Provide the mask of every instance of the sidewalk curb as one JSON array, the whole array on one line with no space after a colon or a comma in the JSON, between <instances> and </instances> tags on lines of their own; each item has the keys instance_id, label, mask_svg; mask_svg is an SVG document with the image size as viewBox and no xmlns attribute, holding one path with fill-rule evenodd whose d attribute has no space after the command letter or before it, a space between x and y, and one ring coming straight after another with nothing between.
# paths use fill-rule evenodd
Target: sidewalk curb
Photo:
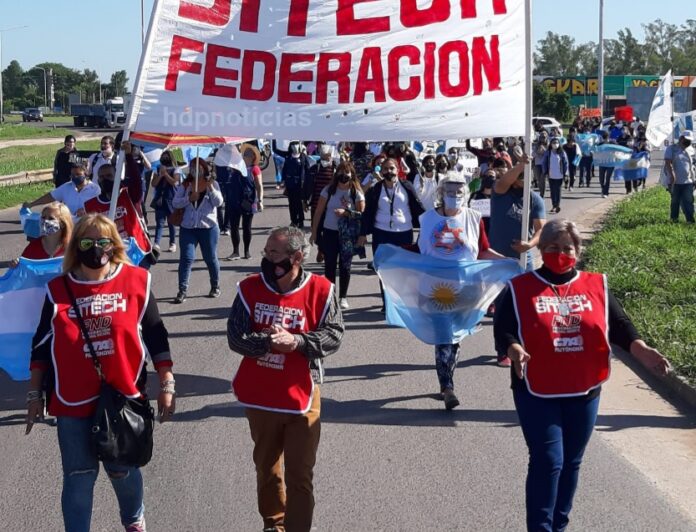
<instances>
[{"instance_id":1,"label":"sidewalk curb","mask_svg":"<svg viewBox=\"0 0 696 532\"><path fill-rule=\"evenodd\" d=\"M656 392L662 395L667 395L667 398L676 398L691 410L696 412L696 388L689 384L687 380L673 372L670 373L665 376L658 375L645 366L635 357L631 353L616 345L611 345L614 356L622 361ZM657 383L657 389L652 385Z\"/></svg>"},{"instance_id":2,"label":"sidewalk curb","mask_svg":"<svg viewBox=\"0 0 696 532\"><path fill-rule=\"evenodd\" d=\"M673 372L665 376L658 376L647 368L630 353L612 344L613 351L620 354L624 361L631 360L631 369L640 369L640 377L650 386L649 378L651 378L668 392L686 405L692 410L696 412L696 387L692 386L686 379ZM583 237L583 247L587 247L591 242L596 234L601 231L611 210L618 204L629 198L625 197L611 202L606 205L600 203L586 212L584 217L576 221ZM648 185L648 189L661 185L653 182Z\"/></svg>"},{"instance_id":3,"label":"sidewalk curb","mask_svg":"<svg viewBox=\"0 0 696 532\"><path fill-rule=\"evenodd\" d=\"M22 184L48 181L53 179L52 169L44 169L42 170L27 171L4 176L0 176L0 187Z\"/></svg>"}]
</instances>

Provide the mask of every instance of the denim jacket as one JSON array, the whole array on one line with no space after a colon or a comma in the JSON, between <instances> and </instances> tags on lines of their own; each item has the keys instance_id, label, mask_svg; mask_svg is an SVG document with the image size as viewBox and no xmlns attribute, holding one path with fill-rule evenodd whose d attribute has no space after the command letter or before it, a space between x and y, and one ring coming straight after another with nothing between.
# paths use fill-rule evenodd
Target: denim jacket
<instances>
[{"instance_id":1,"label":"denim jacket","mask_svg":"<svg viewBox=\"0 0 696 532\"><path fill-rule=\"evenodd\" d=\"M189 200L189 196L193 186L178 185L176 189L174 198L172 202L174 208L185 208L183 220L181 226L182 228L193 229L200 228L207 229L217 226L217 208L223 206L223 197L217 182L212 181L212 190L208 189L198 207Z\"/></svg>"}]
</instances>

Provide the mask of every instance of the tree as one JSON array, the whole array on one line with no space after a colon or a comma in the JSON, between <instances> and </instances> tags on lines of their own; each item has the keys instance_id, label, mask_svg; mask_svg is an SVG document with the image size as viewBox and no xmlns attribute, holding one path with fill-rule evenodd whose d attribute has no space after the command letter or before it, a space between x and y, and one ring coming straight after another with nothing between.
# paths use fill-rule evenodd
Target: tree
<instances>
[{"instance_id":1,"label":"tree","mask_svg":"<svg viewBox=\"0 0 696 532\"><path fill-rule=\"evenodd\" d=\"M578 56L574 39L566 35L561 35L548 31L546 37L538 42L537 46L537 50L534 55L534 61L535 65L534 74L552 76L573 76L578 75Z\"/></svg>"},{"instance_id":2,"label":"tree","mask_svg":"<svg viewBox=\"0 0 696 532\"><path fill-rule=\"evenodd\" d=\"M631 74L647 74L645 58L645 45L641 44L633 35L629 27L619 31L617 39L611 39L606 41L605 55L605 73L618 75Z\"/></svg>"},{"instance_id":3,"label":"tree","mask_svg":"<svg viewBox=\"0 0 696 532\"><path fill-rule=\"evenodd\" d=\"M125 70L121 70L114 72L111 76L110 88L114 92L113 96L123 96L127 91L128 78Z\"/></svg>"},{"instance_id":4,"label":"tree","mask_svg":"<svg viewBox=\"0 0 696 532\"><path fill-rule=\"evenodd\" d=\"M12 60L10 63L2 73L3 94L5 99L9 100L23 97L25 90L23 76L24 78L24 72L17 60Z\"/></svg>"},{"instance_id":5,"label":"tree","mask_svg":"<svg viewBox=\"0 0 696 532\"><path fill-rule=\"evenodd\" d=\"M674 66L672 63L674 52L678 48L679 42L682 38L682 33L678 26L666 23L658 18L655 22L642 25L646 35L644 47L646 58L647 72L658 75L665 72Z\"/></svg>"},{"instance_id":6,"label":"tree","mask_svg":"<svg viewBox=\"0 0 696 532\"><path fill-rule=\"evenodd\" d=\"M573 114L573 110L570 104L570 96L566 93L552 93L544 84L535 82L533 85L533 112L535 116L551 116L562 122L570 120Z\"/></svg>"},{"instance_id":7,"label":"tree","mask_svg":"<svg viewBox=\"0 0 696 532\"><path fill-rule=\"evenodd\" d=\"M598 72L598 44L593 42L590 42L580 45L576 49L576 54L578 58L578 67L579 75L584 76Z\"/></svg>"}]
</instances>

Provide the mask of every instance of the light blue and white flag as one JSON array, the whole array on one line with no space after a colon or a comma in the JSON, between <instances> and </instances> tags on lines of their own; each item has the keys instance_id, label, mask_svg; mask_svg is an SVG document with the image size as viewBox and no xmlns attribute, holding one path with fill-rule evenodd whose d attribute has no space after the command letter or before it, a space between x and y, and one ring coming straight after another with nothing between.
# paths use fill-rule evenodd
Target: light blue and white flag
<instances>
[{"instance_id":1,"label":"light blue and white flag","mask_svg":"<svg viewBox=\"0 0 696 532\"><path fill-rule=\"evenodd\" d=\"M598 135L591 133L582 133L577 135L576 139L580 149L583 156L588 156L592 154L592 149L599 141Z\"/></svg>"},{"instance_id":2,"label":"light blue and white flag","mask_svg":"<svg viewBox=\"0 0 696 532\"><path fill-rule=\"evenodd\" d=\"M661 146L665 140L668 140L673 133L673 125L672 121L673 107L673 81L672 72L670 69L662 79L653 100L646 129L646 138L653 147Z\"/></svg>"},{"instance_id":3,"label":"light blue and white flag","mask_svg":"<svg viewBox=\"0 0 696 532\"><path fill-rule=\"evenodd\" d=\"M18 267L9 270L0 279L0 347L0 368L6 371L13 380L27 380L30 376L29 368L31 349L31 342L39 322L42 307L46 293L46 283L61 273L62 258L42 260L31 260L20 257Z\"/></svg>"},{"instance_id":4,"label":"light blue and white flag","mask_svg":"<svg viewBox=\"0 0 696 532\"><path fill-rule=\"evenodd\" d=\"M469 261L448 261L414 253L392 245L380 245L374 257L375 268L384 286L386 302L386 316L388 324L406 328L421 341L430 345L454 343L475 332L487 309L497 296L508 280L522 272L518 262L512 259Z\"/></svg>"},{"instance_id":5,"label":"light blue and white flag","mask_svg":"<svg viewBox=\"0 0 696 532\"><path fill-rule=\"evenodd\" d=\"M634 151L630 148L614 144L607 143L593 147L592 151L593 159L593 164L597 167L611 167L615 168L622 167L626 161L630 160Z\"/></svg>"},{"instance_id":6,"label":"light blue and white flag","mask_svg":"<svg viewBox=\"0 0 696 532\"><path fill-rule=\"evenodd\" d=\"M31 342L39 322L46 291L46 284L62 272L62 256L53 259L39 260L20 258L18 266L7 271L0 279L0 368L6 371L13 380L26 380L30 378L29 366L31 351ZM132 263L137 265L143 260L144 254L135 243L135 239L131 237L126 243L127 253Z\"/></svg>"},{"instance_id":7,"label":"light blue and white flag","mask_svg":"<svg viewBox=\"0 0 696 532\"><path fill-rule=\"evenodd\" d=\"M645 151L633 154L631 158L624 162L623 166L617 167L613 175L614 180L628 180L647 179L650 166L650 162L649 153Z\"/></svg>"}]
</instances>

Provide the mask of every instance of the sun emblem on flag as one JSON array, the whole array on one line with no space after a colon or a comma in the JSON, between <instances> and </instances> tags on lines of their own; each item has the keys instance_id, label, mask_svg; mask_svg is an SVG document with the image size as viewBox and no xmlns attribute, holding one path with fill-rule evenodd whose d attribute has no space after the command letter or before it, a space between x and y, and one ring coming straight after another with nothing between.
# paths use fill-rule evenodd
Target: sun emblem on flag
<instances>
[{"instance_id":1,"label":"sun emblem on flag","mask_svg":"<svg viewBox=\"0 0 696 532\"><path fill-rule=\"evenodd\" d=\"M440 310L448 311L453 309L457 301L457 293L452 285L444 283L437 283L432 286L430 296L431 299L438 308Z\"/></svg>"}]
</instances>

